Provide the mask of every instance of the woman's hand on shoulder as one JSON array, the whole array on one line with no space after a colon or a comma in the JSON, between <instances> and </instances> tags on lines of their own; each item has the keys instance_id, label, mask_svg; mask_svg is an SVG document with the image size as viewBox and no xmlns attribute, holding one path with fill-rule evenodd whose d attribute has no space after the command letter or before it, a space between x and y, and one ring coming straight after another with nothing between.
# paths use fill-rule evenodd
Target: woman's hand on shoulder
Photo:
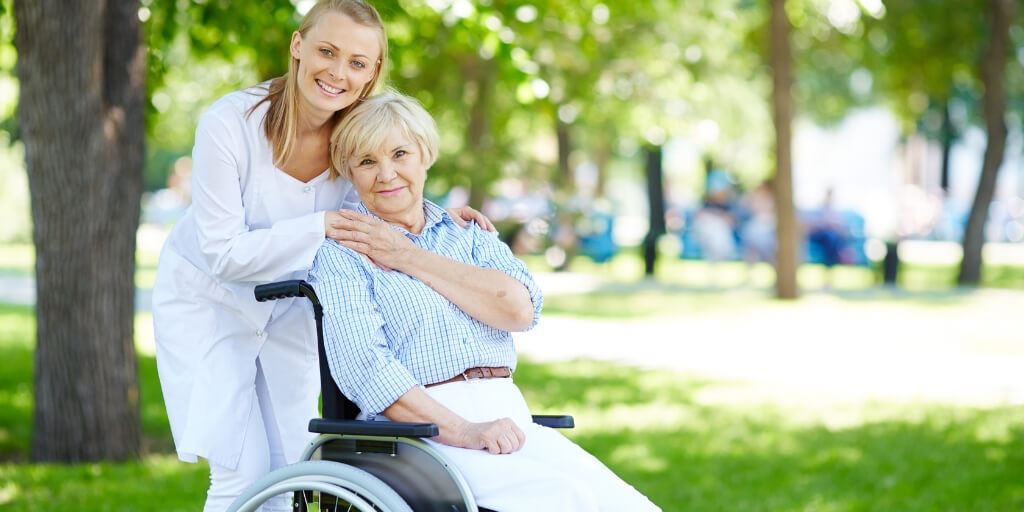
<instances>
[{"instance_id":1,"label":"woman's hand on shoulder","mask_svg":"<svg viewBox=\"0 0 1024 512\"><path fill-rule=\"evenodd\" d=\"M410 240L381 220L348 210L325 212L325 236L338 242L342 245L368 257L373 263L386 270L395 269L402 269L418 249Z\"/></svg>"},{"instance_id":2,"label":"woman's hand on shoulder","mask_svg":"<svg viewBox=\"0 0 1024 512\"><path fill-rule=\"evenodd\" d=\"M475 221L477 225L489 232L495 232L496 229L491 221L484 215L480 212L468 206L457 208L447 208L446 210L456 223L461 227L466 227L469 221Z\"/></svg>"},{"instance_id":3,"label":"woman's hand on shoulder","mask_svg":"<svg viewBox=\"0 0 1024 512\"><path fill-rule=\"evenodd\" d=\"M473 422L466 422L462 427L455 440L457 446L465 448L486 450L492 454L508 454L519 450L525 443L525 436L521 429L508 417L492 421L479 423Z\"/></svg>"}]
</instances>

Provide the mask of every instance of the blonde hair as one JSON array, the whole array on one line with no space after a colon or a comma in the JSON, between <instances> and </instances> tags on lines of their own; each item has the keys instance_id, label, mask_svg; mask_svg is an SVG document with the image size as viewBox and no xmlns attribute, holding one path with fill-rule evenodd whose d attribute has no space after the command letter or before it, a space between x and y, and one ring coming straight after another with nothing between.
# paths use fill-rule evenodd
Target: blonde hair
<instances>
[{"instance_id":1,"label":"blonde hair","mask_svg":"<svg viewBox=\"0 0 1024 512\"><path fill-rule=\"evenodd\" d=\"M270 102L263 124L265 134L272 148L274 164L280 167L288 160L295 148L295 142L298 130L298 106L299 98L297 73L299 60L291 56L286 75L271 80L267 95L249 110L249 115L265 102ZM328 122L333 127L360 101L376 91L382 82L385 75L388 49L386 33L378 12L363 0L320 0L308 11L297 30L304 38L309 31L325 14L337 12L345 15L353 21L364 26L378 29L378 40L381 53L375 75L360 93L360 98L353 104L335 113Z\"/></svg>"},{"instance_id":2,"label":"blonde hair","mask_svg":"<svg viewBox=\"0 0 1024 512\"><path fill-rule=\"evenodd\" d=\"M416 99L402 94L392 89L388 89L380 94L369 97L354 107L336 126L331 136L330 151L331 160L330 175L332 179L339 176L351 180L352 174L350 163L353 157L366 155L381 148L392 130L400 130L409 141L415 143L419 148L423 164L428 168L436 162L438 156L439 136L435 121Z\"/></svg>"}]
</instances>

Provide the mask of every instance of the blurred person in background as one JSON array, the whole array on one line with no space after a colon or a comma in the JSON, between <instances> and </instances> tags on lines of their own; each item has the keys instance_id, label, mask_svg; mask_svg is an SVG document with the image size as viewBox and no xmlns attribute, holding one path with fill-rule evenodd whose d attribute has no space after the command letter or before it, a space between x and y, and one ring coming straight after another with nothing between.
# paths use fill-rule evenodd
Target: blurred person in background
<instances>
[{"instance_id":1,"label":"blurred person in background","mask_svg":"<svg viewBox=\"0 0 1024 512\"><path fill-rule=\"evenodd\" d=\"M749 280L751 270L753 265L759 262L774 263L776 252L776 222L772 184L771 180L767 180L745 193L740 202L740 208L743 212L744 219L740 228L740 236L743 258L747 265L747 275Z\"/></svg>"},{"instance_id":2,"label":"blurred person in background","mask_svg":"<svg viewBox=\"0 0 1024 512\"><path fill-rule=\"evenodd\" d=\"M825 194L821 207L814 211L808 216L806 228L807 234L807 242L816 245L820 252L822 263L826 268L825 288L830 289L832 285L832 268L839 264L847 264L852 263L854 258L849 245L849 234L847 225L841 213L834 207L834 191L830 187Z\"/></svg>"},{"instance_id":3,"label":"blurred person in background","mask_svg":"<svg viewBox=\"0 0 1024 512\"><path fill-rule=\"evenodd\" d=\"M732 180L725 171L715 169L708 173L705 189L705 197L701 207L694 216L693 227L694 236L701 249L701 257L710 263L713 282L718 262L736 259L737 249L735 230L738 222L734 186Z\"/></svg>"}]
</instances>

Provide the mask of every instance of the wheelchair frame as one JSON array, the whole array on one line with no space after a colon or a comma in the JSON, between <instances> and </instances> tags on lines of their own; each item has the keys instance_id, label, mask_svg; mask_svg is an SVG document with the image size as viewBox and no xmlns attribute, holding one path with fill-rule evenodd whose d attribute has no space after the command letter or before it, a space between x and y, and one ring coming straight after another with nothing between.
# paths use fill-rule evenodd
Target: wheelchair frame
<instances>
[{"instance_id":1,"label":"wheelchair frame","mask_svg":"<svg viewBox=\"0 0 1024 512\"><path fill-rule=\"evenodd\" d=\"M247 512L255 510L271 497L294 492L294 510L307 511L309 492L325 493L348 504L348 510L376 511L475 512L479 510L464 477L446 457L421 439L439 435L438 425L430 423L381 422L356 420L359 408L341 393L331 375L325 352L323 329L323 309L314 289L304 280L291 280L256 286L255 299L261 302L289 298L306 298L311 302L316 323L322 403L322 417L311 419L308 430L319 435L305 448L299 462L274 471L255 483L232 504L230 512ZM574 428L574 421L570 415L533 415L533 422L552 428Z\"/></svg>"}]
</instances>

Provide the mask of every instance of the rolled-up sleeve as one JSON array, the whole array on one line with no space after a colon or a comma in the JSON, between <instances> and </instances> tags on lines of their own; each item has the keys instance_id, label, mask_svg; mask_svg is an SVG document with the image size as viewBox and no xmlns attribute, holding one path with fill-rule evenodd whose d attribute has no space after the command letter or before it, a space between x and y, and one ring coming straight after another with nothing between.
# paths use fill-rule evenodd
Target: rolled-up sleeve
<instances>
[{"instance_id":1,"label":"rolled-up sleeve","mask_svg":"<svg viewBox=\"0 0 1024 512\"><path fill-rule=\"evenodd\" d=\"M324 237L324 212L317 212L275 222L270 228L250 230L246 224L241 182L242 170L249 166L250 148L246 147L243 132L244 113L236 112L225 106L205 112L199 122L193 149L192 208L196 223L199 248L212 274L221 280L262 282L274 280L293 272L308 270Z\"/></svg>"},{"instance_id":2,"label":"rolled-up sleeve","mask_svg":"<svg viewBox=\"0 0 1024 512\"><path fill-rule=\"evenodd\" d=\"M523 261L515 257L510 248L498 238L497 233L485 231L474 224L469 228L473 230L473 247L472 256L475 264L481 267L494 269L503 272L524 285L527 290L533 306L533 318L528 330L533 328L538 323L543 304L543 294Z\"/></svg>"},{"instance_id":3,"label":"rolled-up sleeve","mask_svg":"<svg viewBox=\"0 0 1024 512\"><path fill-rule=\"evenodd\" d=\"M418 383L405 366L397 360L384 334L384 320L373 300L372 281L358 255L332 242L323 243L315 258L310 274L310 281L320 298L324 311L325 350L332 375L342 393L351 400L369 417L379 414Z\"/></svg>"}]
</instances>

